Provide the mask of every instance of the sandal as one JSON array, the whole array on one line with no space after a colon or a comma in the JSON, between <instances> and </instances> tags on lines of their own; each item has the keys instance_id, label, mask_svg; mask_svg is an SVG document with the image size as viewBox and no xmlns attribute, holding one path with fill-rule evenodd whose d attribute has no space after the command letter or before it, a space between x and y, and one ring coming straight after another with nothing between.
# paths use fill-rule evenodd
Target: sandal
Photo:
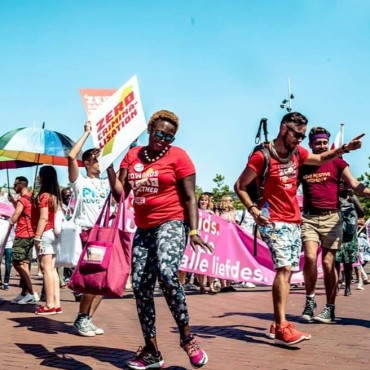
<instances>
[{"instance_id":1,"label":"sandal","mask_svg":"<svg viewBox=\"0 0 370 370\"><path fill-rule=\"evenodd\" d=\"M205 288L203 287L202 288L201 286L200 291L199 293L202 294L206 294L207 292Z\"/></svg>"}]
</instances>

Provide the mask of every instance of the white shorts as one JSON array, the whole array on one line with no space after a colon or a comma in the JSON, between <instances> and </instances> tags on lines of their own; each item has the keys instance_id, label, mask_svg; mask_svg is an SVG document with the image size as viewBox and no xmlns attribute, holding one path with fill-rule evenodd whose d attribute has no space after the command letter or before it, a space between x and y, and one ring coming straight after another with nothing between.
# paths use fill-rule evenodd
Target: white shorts
<instances>
[{"instance_id":1,"label":"white shorts","mask_svg":"<svg viewBox=\"0 0 370 370\"><path fill-rule=\"evenodd\" d=\"M57 238L54 233L53 229L51 229L43 233L41 240L40 247L38 253L39 257L41 255L51 255L56 254L57 242Z\"/></svg>"}]
</instances>

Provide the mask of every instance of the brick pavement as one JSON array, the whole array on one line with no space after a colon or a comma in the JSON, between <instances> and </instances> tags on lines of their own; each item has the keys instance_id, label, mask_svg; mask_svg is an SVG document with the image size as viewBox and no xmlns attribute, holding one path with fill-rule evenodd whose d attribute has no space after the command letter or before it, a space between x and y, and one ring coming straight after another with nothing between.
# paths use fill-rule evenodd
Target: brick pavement
<instances>
[{"instance_id":1,"label":"brick pavement","mask_svg":"<svg viewBox=\"0 0 370 370\"><path fill-rule=\"evenodd\" d=\"M209 356L209 362L205 368L210 370L269 369L367 369L370 356L368 349L370 341L369 301L370 297L370 284L362 291L353 290L353 295L345 298L342 290L337 300L337 322L333 324L309 324L301 322L300 317L304 300L304 290L300 288L292 291L289 302L289 319L297 323L298 328L312 334L312 339L289 349L275 346L272 341L265 337L271 321L271 293L269 287L258 287L254 289L239 289L239 293L226 293L213 296L189 293L188 302L193 330L199 337ZM130 358L142 341L135 309L135 302L129 291L124 299L105 299L96 314L94 322L105 329L105 335L85 339L75 334L72 324L75 318L78 306L68 289L62 289L62 301L64 313L60 315L38 317L34 315L34 305L11 305L9 302L19 291L17 278L12 278L10 291L0 291L0 369L95 369L102 370L123 368L124 361ZM156 297L158 338L161 350L168 370L179 370L192 369L185 354L179 347L177 332L172 318L160 293ZM318 309L322 308L325 299L322 284L317 291ZM41 282L34 273L33 277L38 292Z\"/></svg>"}]
</instances>

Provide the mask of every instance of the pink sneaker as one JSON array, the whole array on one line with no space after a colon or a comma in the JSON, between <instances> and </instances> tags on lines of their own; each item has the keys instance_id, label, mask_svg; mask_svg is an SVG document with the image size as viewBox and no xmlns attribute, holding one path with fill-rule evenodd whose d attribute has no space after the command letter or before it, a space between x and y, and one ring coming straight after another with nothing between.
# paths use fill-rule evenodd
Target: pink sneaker
<instances>
[{"instance_id":1,"label":"pink sneaker","mask_svg":"<svg viewBox=\"0 0 370 370\"><path fill-rule=\"evenodd\" d=\"M198 368L202 367L204 365L208 362L208 357L205 351L200 348L199 346L199 342L195 339L193 335L191 335L191 336L180 342L180 345L187 354L189 357L190 362L193 367Z\"/></svg>"}]
</instances>

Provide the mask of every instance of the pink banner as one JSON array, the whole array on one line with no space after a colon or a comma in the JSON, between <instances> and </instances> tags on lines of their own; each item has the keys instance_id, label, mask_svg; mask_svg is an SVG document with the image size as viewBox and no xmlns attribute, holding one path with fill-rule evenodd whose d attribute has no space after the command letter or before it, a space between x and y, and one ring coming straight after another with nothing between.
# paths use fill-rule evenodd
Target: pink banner
<instances>
[{"instance_id":1,"label":"pink banner","mask_svg":"<svg viewBox=\"0 0 370 370\"><path fill-rule=\"evenodd\" d=\"M235 224L230 223L219 217L199 210L199 228L202 239L213 245L214 249L212 254L201 250L194 252L188 244L179 270L240 282L248 281L257 284L272 285L275 274L272 262L268 248L263 241L258 240L257 257L253 257L253 235L245 231ZM125 230L134 233L136 228L134 221L131 199L128 199L125 224ZM293 274L291 282L295 284L303 282L303 273L300 271ZM322 276L321 262L318 268L319 276ZM303 255L301 255L300 263L300 267L303 268ZM318 258L321 261L321 253Z\"/></svg>"}]
</instances>

